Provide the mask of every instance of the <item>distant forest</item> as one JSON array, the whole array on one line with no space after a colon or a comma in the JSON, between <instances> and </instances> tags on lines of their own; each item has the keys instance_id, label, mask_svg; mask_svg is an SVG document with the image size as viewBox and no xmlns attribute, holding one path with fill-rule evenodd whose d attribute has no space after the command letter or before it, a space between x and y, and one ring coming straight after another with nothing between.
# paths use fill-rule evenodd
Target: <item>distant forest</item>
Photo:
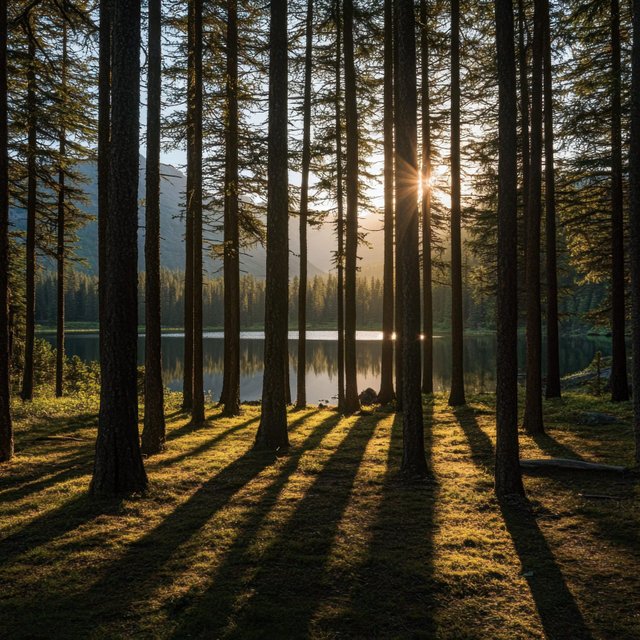
<instances>
[{"instance_id":1,"label":"distant forest","mask_svg":"<svg viewBox=\"0 0 640 640\"><path fill-rule=\"evenodd\" d=\"M606 326L606 287L601 284L585 284L560 299L561 324L565 332L584 332ZM77 323L98 323L98 278L77 270L69 273L65 292L66 322ZM334 329L337 325L337 279L335 275L313 277L309 281L307 296L307 321L310 328ZM495 330L495 298L476 285L466 269L463 275L464 326L471 331ZM356 290L358 329L380 329L383 305L383 283L381 278L360 276ZM176 271L161 270L161 308L164 327L182 328L184 319L184 273ZM243 328L262 328L264 320L265 281L247 273L240 280L240 323ZM224 324L224 278L214 277L203 281L203 307L204 325L209 328L222 328ZM54 326L56 321L56 275L52 272L43 272L36 282L36 321L39 325ZM445 284L433 284L433 315L435 328L439 331L448 331L450 327L450 287ZM292 277L289 287L289 326L297 329L299 277ZM140 277L138 302L140 319L144 318L144 272Z\"/></svg>"}]
</instances>

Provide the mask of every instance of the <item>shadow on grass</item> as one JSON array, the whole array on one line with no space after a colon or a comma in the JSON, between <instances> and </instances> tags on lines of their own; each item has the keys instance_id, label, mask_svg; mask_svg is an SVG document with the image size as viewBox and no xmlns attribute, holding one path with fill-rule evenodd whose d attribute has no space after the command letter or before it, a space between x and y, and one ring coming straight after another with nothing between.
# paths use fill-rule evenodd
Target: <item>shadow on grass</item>
<instances>
[{"instance_id":1,"label":"shadow on grass","mask_svg":"<svg viewBox=\"0 0 640 640\"><path fill-rule=\"evenodd\" d=\"M80 637L92 620L99 619L113 623L127 611L127 615L156 590L175 579L175 574L166 568L172 557L200 531L212 517L232 501L234 495L277 459L275 454L250 450L222 469L213 477L202 485L184 502L180 504L155 527L139 539L129 544L123 553L114 560L93 568L98 578L83 591L83 585L74 585L73 590L65 589L52 593L37 604L39 611L48 613L42 616L44 626L60 612L64 612L63 631L70 637ZM81 496L53 513L45 515L18 532L8 548L15 554L51 541L99 514L119 512L120 505L115 503L96 503L88 496ZM14 606L15 619L32 620L29 633L35 634L46 631L28 612L35 604L27 598L21 605L24 610ZM100 535L82 541L82 547L93 548L101 544ZM322 428L328 432L336 423L332 416ZM291 430L295 429L310 413L290 423ZM78 601L83 602L82 607L77 606ZM187 557L183 566L189 565Z\"/></svg>"},{"instance_id":2,"label":"shadow on grass","mask_svg":"<svg viewBox=\"0 0 640 640\"><path fill-rule=\"evenodd\" d=\"M526 579L547 638L558 640L568 638L583 640L594 638L586 624L579 607L568 587L565 578L545 537L539 526L527 500L520 503L501 502L500 507L503 518L523 568L523 574ZM454 415L466 436L470 447L473 461L483 471L492 470L494 450L492 441L480 427L471 408L464 407L454 410Z\"/></svg>"},{"instance_id":3,"label":"shadow on grass","mask_svg":"<svg viewBox=\"0 0 640 640\"><path fill-rule=\"evenodd\" d=\"M303 455L319 446L325 436L329 434L341 420L341 415L332 414L309 434L302 444L291 449L275 479L261 495L258 503L251 510L242 525L242 530L234 540L219 566L215 568L210 578L211 586L202 594L189 593L185 595L181 604L186 607L195 599L194 603L186 610L177 629L172 634L173 638L196 637L206 632L223 629L227 624L248 573L254 572L266 564L269 572L272 568L270 563L277 554L277 547L283 543L282 537L276 541L275 546L267 552L267 558L254 559L249 549L256 540L256 535L277 502L281 492L287 484L292 473L296 470ZM270 575L269 580L278 581L279 577L276 571L276 575ZM305 591L307 583L305 579Z\"/></svg>"},{"instance_id":4,"label":"shadow on grass","mask_svg":"<svg viewBox=\"0 0 640 640\"><path fill-rule=\"evenodd\" d=\"M434 562L435 506L438 487L434 479L423 483L407 483L400 474L403 442L402 414L396 414L392 426L385 473L381 483L381 500L370 527L372 537L366 556L353 579L356 586L352 600L350 627L358 637L435 637L437 630L434 607L437 600L438 585L434 582ZM430 469L432 465L432 434L433 406L429 402L425 407L425 453Z\"/></svg>"},{"instance_id":5,"label":"shadow on grass","mask_svg":"<svg viewBox=\"0 0 640 640\"><path fill-rule=\"evenodd\" d=\"M152 458L148 463L159 467L163 467L177 463L192 456L196 456L209 450L231 435L241 431L259 420L259 416L255 416L241 423L234 425L207 439L195 447L182 452L170 457L163 457L162 459ZM200 429L193 427L188 431L196 431Z\"/></svg>"}]
</instances>

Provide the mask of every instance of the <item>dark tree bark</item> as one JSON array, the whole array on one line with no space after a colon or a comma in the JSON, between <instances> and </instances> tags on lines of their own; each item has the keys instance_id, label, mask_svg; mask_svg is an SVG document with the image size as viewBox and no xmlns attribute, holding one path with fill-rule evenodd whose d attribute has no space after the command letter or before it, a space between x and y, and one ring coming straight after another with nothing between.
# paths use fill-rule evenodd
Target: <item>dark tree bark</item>
<instances>
[{"instance_id":1,"label":"dark tree bark","mask_svg":"<svg viewBox=\"0 0 640 640\"><path fill-rule=\"evenodd\" d=\"M528 209L529 187L530 153L529 136L529 113L530 103L528 69L528 53L527 20L523 0L518 0L518 46L520 101L519 100L521 136L522 190L522 210L526 213ZM526 246L526 223L525 221L524 233Z\"/></svg>"},{"instance_id":2,"label":"dark tree bark","mask_svg":"<svg viewBox=\"0 0 640 640\"><path fill-rule=\"evenodd\" d=\"M545 0L535 0L534 9L533 58L531 96L532 100L531 117L530 171L529 178L530 186L526 219L527 229L526 262L526 393L524 420L524 427L530 434L544 433L542 402L542 370L541 365L542 343L541 318L540 249L542 165L542 126L543 52Z\"/></svg>"},{"instance_id":3,"label":"dark tree bark","mask_svg":"<svg viewBox=\"0 0 640 640\"><path fill-rule=\"evenodd\" d=\"M94 495L128 494L145 490L147 481L139 446L137 382L137 236L139 147L140 49L140 2L132 0L115 0L113 4L113 29L111 137L109 171L109 206L105 223L104 305L105 309L104 343L101 354L101 400L94 470L91 490Z\"/></svg>"},{"instance_id":4,"label":"dark tree bark","mask_svg":"<svg viewBox=\"0 0 640 640\"><path fill-rule=\"evenodd\" d=\"M60 132L59 145L60 166L58 172L57 217L57 242L56 253L57 275L56 346L56 370L55 391L56 397L62 397L64 388L65 338L65 266L66 204L65 199L66 195L64 161L66 153L66 130L63 122ZM67 30L67 23L63 19L62 30L62 49L61 82L63 101L66 100L68 53Z\"/></svg>"},{"instance_id":5,"label":"dark tree bark","mask_svg":"<svg viewBox=\"0 0 640 640\"><path fill-rule=\"evenodd\" d=\"M267 217L267 252L265 306L265 337L264 368L261 418L255 442L255 447L276 450L288 447L286 395L284 374L288 359L287 321L288 312L288 86L287 0L272 0L270 7L269 121L268 138L268 194Z\"/></svg>"},{"instance_id":6,"label":"dark tree bark","mask_svg":"<svg viewBox=\"0 0 640 640\"><path fill-rule=\"evenodd\" d=\"M341 83L342 66L341 62L342 40L341 15L341 0L336 0L335 6L336 34L335 100L336 159L336 189L337 211L337 304L338 354L337 358L338 374L338 408L340 412L345 412L345 359L344 306L344 203L343 184L343 168L341 98L342 94Z\"/></svg>"},{"instance_id":7,"label":"dark tree bark","mask_svg":"<svg viewBox=\"0 0 640 640\"><path fill-rule=\"evenodd\" d=\"M27 74L27 220L26 243L26 259L25 272L26 276L25 323L25 348L21 397L25 401L32 400L33 394L35 322L35 283L36 261L36 226L37 204L37 105L35 61L36 53L36 45L34 39L30 36L28 45ZM32 22L31 29L35 27Z\"/></svg>"},{"instance_id":8,"label":"dark tree bark","mask_svg":"<svg viewBox=\"0 0 640 640\"><path fill-rule=\"evenodd\" d=\"M517 350L518 301L517 280L517 194L518 182L517 159L518 152L517 131L517 107L513 4L511 0L495 0L496 39L499 91L499 156L498 179L498 241L497 332L496 436L495 489L498 496L524 493L519 458L518 426L518 373Z\"/></svg>"},{"instance_id":9,"label":"dark tree bark","mask_svg":"<svg viewBox=\"0 0 640 640\"><path fill-rule=\"evenodd\" d=\"M422 76L421 92L422 126L422 197L421 206L422 228L422 275L423 299L422 392L428 394L433 393L433 323L432 266L431 191L431 146L429 60L428 16L426 0L420 0Z\"/></svg>"},{"instance_id":10,"label":"dark tree bark","mask_svg":"<svg viewBox=\"0 0 640 640\"><path fill-rule=\"evenodd\" d=\"M111 58L112 0L101 0L99 10L100 27L99 34L98 110L98 157L97 161L98 179L98 248L99 258L98 273L100 349L101 353L104 342L103 329L105 324L104 291L104 266L106 262L106 250L105 229L109 206L108 193L110 127L111 91Z\"/></svg>"},{"instance_id":11,"label":"dark tree bark","mask_svg":"<svg viewBox=\"0 0 640 640\"><path fill-rule=\"evenodd\" d=\"M399 99L395 109L396 146L399 166L398 171L396 210L400 232L397 248L400 256L403 305L402 345L403 381L402 394L403 418L403 448L402 473L409 478L421 477L427 474L427 465L425 455L421 387L420 298L416 293L420 288L418 182L420 178L417 155L417 106L415 12L413 0L398 0L398 74L396 79Z\"/></svg>"},{"instance_id":12,"label":"dark tree bark","mask_svg":"<svg viewBox=\"0 0 640 640\"><path fill-rule=\"evenodd\" d=\"M559 350L558 283L557 265L555 176L554 155L553 109L553 91L551 57L551 36L550 13L548 0L544 0L547 6L544 16L544 132L545 158L545 209L546 231L546 267L547 289L547 359L546 398L561 398Z\"/></svg>"},{"instance_id":13,"label":"dark tree bark","mask_svg":"<svg viewBox=\"0 0 640 640\"><path fill-rule=\"evenodd\" d=\"M311 156L311 109L313 34L313 0L307 0L305 68L303 109L303 134L299 230L300 250L300 266L298 310L298 349L297 392L296 407L300 409L306 407L306 315L308 271L307 238L309 187L309 179Z\"/></svg>"},{"instance_id":14,"label":"dark tree bark","mask_svg":"<svg viewBox=\"0 0 640 640\"><path fill-rule=\"evenodd\" d=\"M231 416L238 415L240 411L240 251L239 232L238 169L238 43L237 0L227 0L227 40L226 114L225 167L224 251L224 368L223 391L221 397L224 415Z\"/></svg>"},{"instance_id":15,"label":"dark tree bark","mask_svg":"<svg viewBox=\"0 0 640 640\"><path fill-rule=\"evenodd\" d=\"M202 0L193 0L190 4L189 37L190 41L189 52L188 110L191 114L187 139L187 170L191 177L191 190L187 194L187 204L193 227L193 367L192 381L193 385L192 397L191 420L193 424L202 424L205 420L203 369L203 268L202 245L203 238L202 151L202 55L203 43Z\"/></svg>"},{"instance_id":16,"label":"dark tree bark","mask_svg":"<svg viewBox=\"0 0 640 640\"><path fill-rule=\"evenodd\" d=\"M634 410L635 462L640 466L640 0L633 0L632 82L631 87L631 132L629 162L630 180L631 279L632 283L632 383L633 387L632 392Z\"/></svg>"},{"instance_id":17,"label":"dark tree bark","mask_svg":"<svg viewBox=\"0 0 640 640\"><path fill-rule=\"evenodd\" d=\"M147 140L145 218L145 347L144 426L142 434L142 451L149 456L162 450L165 440L164 396L162 374L160 262L160 155L161 133L160 129L161 109L161 0L148 0L148 43L147 122Z\"/></svg>"},{"instance_id":18,"label":"dark tree bark","mask_svg":"<svg viewBox=\"0 0 640 640\"><path fill-rule=\"evenodd\" d=\"M403 366L402 362L403 352L402 344L403 336L402 332L403 322L403 303L401 273L401 256L397 248L400 236L400 220L396 213L394 217L394 228L396 252L394 265L395 269L394 279L395 285L395 308L394 313L395 335L394 347L395 351L395 378L396 408L397 412L402 412L403 388ZM393 0L393 78L397 78L399 73L398 56L398 3ZM397 148L394 143L394 196L396 203L398 199L399 172L399 164ZM394 80L393 87L393 110L395 119L395 108L399 102L398 83Z\"/></svg>"},{"instance_id":19,"label":"dark tree bark","mask_svg":"<svg viewBox=\"0 0 640 640\"><path fill-rule=\"evenodd\" d=\"M346 136L346 226L345 251L345 408L345 414L352 414L360 409L357 384L356 339L356 307L358 224L358 186L359 152L358 113L357 104L353 33L353 0L343 0L343 35L345 86Z\"/></svg>"},{"instance_id":20,"label":"dark tree bark","mask_svg":"<svg viewBox=\"0 0 640 640\"><path fill-rule=\"evenodd\" d=\"M460 169L460 0L452 0L451 5L451 279L452 301L451 331L452 335L452 369L451 388L448 405L457 406L465 404L463 357L463 324L461 214Z\"/></svg>"},{"instance_id":21,"label":"dark tree bark","mask_svg":"<svg viewBox=\"0 0 640 640\"><path fill-rule=\"evenodd\" d=\"M393 174L394 170L393 111L393 0L384 0L384 95L383 137L384 155L384 261L383 284L383 334L381 360L381 384L378 396L379 404L386 404L394 400L393 369L394 346L393 342L394 320L394 187Z\"/></svg>"},{"instance_id":22,"label":"dark tree bark","mask_svg":"<svg viewBox=\"0 0 640 640\"><path fill-rule=\"evenodd\" d=\"M14 449L12 420L10 402L10 349L9 326L9 195L8 156L8 108L7 37L8 33L7 0L0 0L0 463L12 459Z\"/></svg>"},{"instance_id":23,"label":"dark tree bark","mask_svg":"<svg viewBox=\"0 0 640 640\"><path fill-rule=\"evenodd\" d=\"M190 412L193 406L193 352L194 340L193 319L194 289L193 284L194 262L193 256L194 238L194 222L187 197L185 223L185 253L184 298L184 346L183 369L183 391L182 410ZM188 173L186 180L186 190L187 194L192 192L193 176ZM187 111L187 122L189 123L192 114ZM187 129L191 125L187 124Z\"/></svg>"},{"instance_id":24,"label":"dark tree bark","mask_svg":"<svg viewBox=\"0 0 640 640\"><path fill-rule=\"evenodd\" d=\"M619 0L611 0L610 8L611 44L611 90L612 94L611 115L611 240L612 259L611 296L612 364L610 381L612 402L629 400L625 335L625 252L623 198L623 176L621 122L621 57Z\"/></svg>"}]
</instances>

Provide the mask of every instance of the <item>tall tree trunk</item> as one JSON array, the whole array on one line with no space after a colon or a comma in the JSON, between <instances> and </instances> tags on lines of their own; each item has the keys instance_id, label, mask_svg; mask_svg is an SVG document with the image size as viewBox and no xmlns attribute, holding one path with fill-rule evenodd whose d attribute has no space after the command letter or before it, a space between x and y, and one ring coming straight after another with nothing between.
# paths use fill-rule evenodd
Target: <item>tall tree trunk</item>
<instances>
[{"instance_id":1,"label":"tall tree trunk","mask_svg":"<svg viewBox=\"0 0 640 640\"><path fill-rule=\"evenodd\" d=\"M542 370L541 365L542 343L541 320L540 247L542 164L542 131L543 47L545 0L535 0L533 47L531 129L530 164L528 209L526 215L527 232L526 251L526 317L526 397L524 417L524 427L530 434L544 433L542 402Z\"/></svg>"},{"instance_id":2,"label":"tall tree trunk","mask_svg":"<svg viewBox=\"0 0 640 640\"><path fill-rule=\"evenodd\" d=\"M460 0L452 0L451 7L451 280L452 302L451 330L452 336L452 368L451 389L449 397L449 405L456 406L465 404L463 357L462 247L461 238L460 143Z\"/></svg>"},{"instance_id":3,"label":"tall tree trunk","mask_svg":"<svg viewBox=\"0 0 640 640\"><path fill-rule=\"evenodd\" d=\"M0 0L0 463L12 459L14 449L12 420L10 402L10 353L9 320L9 189L8 162L8 106L7 37L8 33L7 0Z\"/></svg>"},{"instance_id":4,"label":"tall tree trunk","mask_svg":"<svg viewBox=\"0 0 640 640\"><path fill-rule=\"evenodd\" d=\"M193 255L194 239L194 223L187 195L185 218L185 267L183 300L184 298L184 346L183 369L183 389L182 410L190 412L193 406L193 354L194 338L193 319L194 289L193 285L194 263ZM186 180L186 191L188 195L193 189L193 176L188 173ZM189 122L192 116L188 110L187 115L187 130L190 126Z\"/></svg>"},{"instance_id":5,"label":"tall tree trunk","mask_svg":"<svg viewBox=\"0 0 640 640\"><path fill-rule=\"evenodd\" d=\"M57 225L57 246L56 251L57 277L56 360L56 375L55 392L57 397L63 397L63 389L65 354L65 244L66 226L65 179L66 129L64 121L60 130L59 145L59 152L60 164L58 172ZM62 48L61 81L62 95L62 109L64 110L66 103L68 52L67 33L67 22L63 19L62 30L63 35Z\"/></svg>"},{"instance_id":6,"label":"tall tree trunk","mask_svg":"<svg viewBox=\"0 0 640 640\"><path fill-rule=\"evenodd\" d=\"M110 126L111 92L111 55L112 5L113 0L100 0L99 15L100 22L99 39L98 103L98 158L97 162L98 180L98 277L100 354L104 344L103 330L105 323L104 267L106 263L106 249L105 228L109 205L108 199ZM101 362L103 357L100 355Z\"/></svg>"},{"instance_id":7,"label":"tall tree trunk","mask_svg":"<svg viewBox=\"0 0 640 640\"><path fill-rule=\"evenodd\" d=\"M546 398L561 398L559 350L558 289L556 230L555 173L554 160L553 105L551 54L551 32L549 2L545 0L546 8L544 16L544 128L545 162L545 209L546 231L546 267L547 289L547 361Z\"/></svg>"},{"instance_id":8,"label":"tall tree trunk","mask_svg":"<svg viewBox=\"0 0 640 640\"><path fill-rule=\"evenodd\" d=\"M113 30L111 138L109 172L109 208L105 224L106 262L104 266L105 324L103 332L104 344L101 354L101 402L92 487L92 493L99 495L127 494L145 490L147 481L139 446L137 380L137 251L139 150L140 38L140 0L115 0L113 6Z\"/></svg>"},{"instance_id":9,"label":"tall tree trunk","mask_svg":"<svg viewBox=\"0 0 640 640\"><path fill-rule=\"evenodd\" d=\"M288 315L288 115L288 75L287 0L272 0L270 7L269 122L268 139L268 182L266 283L265 300L265 345L261 419L256 437L255 447L277 450L288 447L286 395L284 374L288 359L287 319Z\"/></svg>"},{"instance_id":10,"label":"tall tree trunk","mask_svg":"<svg viewBox=\"0 0 640 640\"><path fill-rule=\"evenodd\" d=\"M415 294L420 288L418 193L417 122L416 44L414 0L398 0L398 75L396 79L399 99L395 109L396 141L399 166L398 171L396 214L399 220L400 235L398 239L398 252L401 257L401 277L403 304L402 346L403 350L403 399L403 448L402 471L405 476L412 478L424 476L427 472L425 453L421 389L420 297Z\"/></svg>"},{"instance_id":11,"label":"tall tree trunk","mask_svg":"<svg viewBox=\"0 0 640 640\"><path fill-rule=\"evenodd\" d=\"M611 88L612 92L611 117L611 236L612 259L611 294L612 318L611 323L612 339L611 398L613 402L629 400L627 371L625 335L625 277L623 191L622 147L621 124L621 57L619 0L611 0L610 8L611 34Z\"/></svg>"},{"instance_id":12,"label":"tall tree trunk","mask_svg":"<svg viewBox=\"0 0 640 640\"><path fill-rule=\"evenodd\" d=\"M498 179L498 232L497 341L496 366L497 375L496 394L496 434L495 489L498 496L524 493L520 470L518 432L518 372L517 349L518 301L517 278L517 239L518 233L517 212L518 208L517 195L518 181L517 158L518 153L517 130L517 105L514 39L514 21L512 0L495 0L496 40L499 92L499 156Z\"/></svg>"},{"instance_id":13,"label":"tall tree trunk","mask_svg":"<svg viewBox=\"0 0 640 640\"><path fill-rule=\"evenodd\" d=\"M344 212L342 130L341 99L342 94L341 83L342 66L341 62L342 40L341 15L341 0L336 0L335 5L336 37L335 96L336 165L337 232L337 303L338 355L337 359L338 373L338 410L343 413L345 409L345 361L344 304Z\"/></svg>"},{"instance_id":14,"label":"tall tree trunk","mask_svg":"<svg viewBox=\"0 0 640 640\"><path fill-rule=\"evenodd\" d=\"M381 359L381 385L378 397L379 404L386 404L394 400L393 369L394 346L393 341L394 319L394 202L393 160L394 154L393 127L393 0L384 0L384 90L383 140L384 152L384 262L383 285L383 335Z\"/></svg>"},{"instance_id":15,"label":"tall tree trunk","mask_svg":"<svg viewBox=\"0 0 640 640\"><path fill-rule=\"evenodd\" d=\"M303 132L302 165L299 230L300 250L300 270L298 300L298 356L297 379L297 394L296 405L298 409L306 407L306 316L308 271L307 238L309 187L309 179L311 156L311 109L313 34L313 0L307 0L306 35L305 67L303 113Z\"/></svg>"},{"instance_id":16,"label":"tall tree trunk","mask_svg":"<svg viewBox=\"0 0 640 640\"><path fill-rule=\"evenodd\" d=\"M422 225L422 274L423 298L422 391L427 394L433 393L433 316L432 271L431 187L431 146L429 60L429 42L427 0L420 0L422 79L421 89L422 129L422 199L421 203Z\"/></svg>"},{"instance_id":17,"label":"tall tree trunk","mask_svg":"<svg viewBox=\"0 0 640 640\"><path fill-rule=\"evenodd\" d=\"M162 372L161 321L160 246L160 155L161 133L160 129L161 109L161 0L148 0L148 43L147 122L146 194L145 201L145 348L144 427L142 435L142 451L149 456L162 450L165 440L164 398Z\"/></svg>"},{"instance_id":18,"label":"tall tree trunk","mask_svg":"<svg viewBox=\"0 0 640 640\"><path fill-rule=\"evenodd\" d=\"M403 366L402 362L403 352L402 344L403 310L403 303L401 273L401 255L397 249L400 236L400 220L396 213L394 217L394 229L396 250L394 263L395 271L394 277L395 287L395 308L394 313L395 335L395 378L396 408L397 412L402 412L403 388ZM399 41L398 30L398 1L393 0L393 29L392 33L393 41L393 111L395 120L395 112L399 99L398 90L399 86L395 79L399 76L398 53L398 45ZM398 199L399 173L400 168L397 149L394 144L394 196L396 203Z\"/></svg>"},{"instance_id":19,"label":"tall tree trunk","mask_svg":"<svg viewBox=\"0 0 640 640\"><path fill-rule=\"evenodd\" d=\"M633 0L633 34L632 57L631 110L631 134L629 160L630 182L631 269L632 287L632 350L633 362L632 375L634 416L635 452L635 462L640 466L640 0Z\"/></svg>"},{"instance_id":20,"label":"tall tree trunk","mask_svg":"<svg viewBox=\"0 0 640 640\"><path fill-rule=\"evenodd\" d=\"M353 0L343 0L343 33L345 85L346 137L346 205L345 288L345 413L352 414L360 409L357 385L356 337L356 306L358 223L358 191L359 147L358 118L353 33Z\"/></svg>"},{"instance_id":21,"label":"tall tree trunk","mask_svg":"<svg viewBox=\"0 0 640 640\"><path fill-rule=\"evenodd\" d=\"M190 4L190 12L189 33L191 45L189 49L189 68L188 109L191 113L190 125L187 140L188 149L187 170L191 177L191 190L187 195L188 206L193 225L193 371L192 377L193 387L191 418L193 424L202 424L205 418L204 403L203 358L203 259L202 255L203 231L202 157L202 57L203 43L202 0L193 0Z\"/></svg>"},{"instance_id":22,"label":"tall tree trunk","mask_svg":"<svg viewBox=\"0 0 640 640\"><path fill-rule=\"evenodd\" d=\"M225 155L224 266L224 368L223 391L221 398L224 415L231 416L238 415L240 411L240 253L239 232L238 169L238 43L237 0L227 0L227 62L226 90L227 112Z\"/></svg>"},{"instance_id":23,"label":"tall tree trunk","mask_svg":"<svg viewBox=\"0 0 640 640\"><path fill-rule=\"evenodd\" d=\"M25 349L21 398L26 401L31 400L33 396L35 322L35 288L36 254L37 176L37 116L36 73L35 69L36 59L36 45L33 37L29 37L27 67L27 221L26 244L26 263L25 267L26 285ZM31 29L33 32L34 26L32 21ZM33 20L33 16L28 19Z\"/></svg>"}]
</instances>

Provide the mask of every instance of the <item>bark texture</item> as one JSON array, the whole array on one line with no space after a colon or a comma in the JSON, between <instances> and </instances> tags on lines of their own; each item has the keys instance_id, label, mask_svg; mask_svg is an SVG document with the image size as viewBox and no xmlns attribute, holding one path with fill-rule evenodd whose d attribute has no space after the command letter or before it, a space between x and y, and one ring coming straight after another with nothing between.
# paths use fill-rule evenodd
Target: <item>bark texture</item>
<instances>
[{"instance_id":1,"label":"bark texture","mask_svg":"<svg viewBox=\"0 0 640 640\"><path fill-rule=\"evenodd\" d=\"M288 61L287 38L287 0L272 0L270 7L269 122L268 129L268 194L267 217L267 249L265 311L265 344L261 418L255 442L256 447L274 450L288 448L286 381L285 371L288 361L287 321L288 313L288 161Z\"/></svg>"},{"instance_id":2,"label":"bark texture","mask_svg":"<svg viewBox=\"0 0 640 640\"><path fill-rule=\"evenodd\" d=\"M524 427L530 434L544 433L542 403L542 365L541 294L540 271L540 232L542 202L541 197L542 175L542 129L543 49L545 0L535 0L534 11L533 58L531 97L531 135L528 209L526 215L527 232L526 253L526 390L524 421Z\"/></svg>"},{"instance_id":3,"label":"bark texture","mask_svg":"<svg viewBox=\"0 0 640 640\"><path fill-rule=\"evenodd\" d=\"M409 478L423 477L428 472L425 454L421 386L420 298L416 293L420 288L418 191L419 175L417 153L417 106L415 16L413 0L398 0L398 74L396 79L398 100L395 110L395 120L397 157L399 162L396 208L400 233L398 240L401 270L401 293L403 300L403 355L402 359L403 371L402 403L403 441L402 473Z\"/></svg>"},{"instance_id":4,"label":"bark texture","mask_svg":"<svg viewBox=\"0 0 640 640\"><path fill-rule=\"evenodd\" d=\"M452 346L451 390L449 397L449 405L456 406L465 404L463 356L463 317L462 294L462 268L460 164L460 0L452 0L451 5L451 271L452 311L451 322Z\"/></svg>"},{"instance_id":5,"label":"bark texture","mask_svg":"<svg viewBox=\"0 0 640 640\"><path fill-rule=\"evenodd\" d=\"M360 409L357 384L356 339L356 307L358 224L358 188L359 154L358 112L354 52L353 27L354 17L353 0L343 0L343 30L346 130L346 217L345 260L345 398L344 411L351 415Z\"/></svg>"},{"instance_id":6,"label":"bark texture","mask_svg":"<svg viewBox=\"0 0 640 640\"><path fill-rule=\"evenodd\" d=\"M9 330L9 211L8 140L8 113L7 38L7 0L0 0L0 463L11 459L14 451L13 430L10 402L10 353Z\"/></svg>"},{"instance_id":7,"label":"bark texture","mask_svg":"<svg viewBox=\"0 0 640 640\"><path fill-rule=\"evenodd\" d=\"M381 368L381 384L377 401L385 405L394 399L393 368L394 346L393 342L394 320L394 199L393 160L394 155L393 126L393 0L384 0L384 105L383 126L384 182L384 250L383 287L383 302Z\"/></svg>"},{"instance_id":8,"label":"bark texture","mask_svg":"<svg viewBox=\"0 0 640 640\"><path fill-rule=\"evenodd\" d=\"M109 151L109 207L105 222L104 308L104 343L101 354L101 400L94 470L91 488L94 495L128 494L145 490L147 481L139 446L137 380L137 232L138 197L140 68L139 63L140 39L140 1L115 0L113 7L113 30L111 140Z\"/></svg>"},{"instance_id":9,"label":"bark texture","mask_svg":"<svg viewBox=\"0 0 640 640\"><path fill-rule=\"evenodd\" d=\"M513 5L511 0L495 0L496 42L499 90L499 156L498 179L498 262L497 283L496 424L495 489L498 496L524 493L519 462L518 419L518 377L517 347L518 303L517 280L517 185L518 181L517 162L517 108Z\"/></svg>"},{"instance_id":10,"label":"bark texture","mask_svg":"<svg viewBox=\"0 0 640 640\"><path fill-rule=\"evenodd\" d=\"M148 45L147 122L146 194L145 201L145 337L144 426L142 436L142 451L148 455L158 453L164 447L165 437L164 396L163 390L162 367L160 275L160 153L161 133L160 129L161 115L161 0L148 0Z\"/></svg>"}]
</instances>

